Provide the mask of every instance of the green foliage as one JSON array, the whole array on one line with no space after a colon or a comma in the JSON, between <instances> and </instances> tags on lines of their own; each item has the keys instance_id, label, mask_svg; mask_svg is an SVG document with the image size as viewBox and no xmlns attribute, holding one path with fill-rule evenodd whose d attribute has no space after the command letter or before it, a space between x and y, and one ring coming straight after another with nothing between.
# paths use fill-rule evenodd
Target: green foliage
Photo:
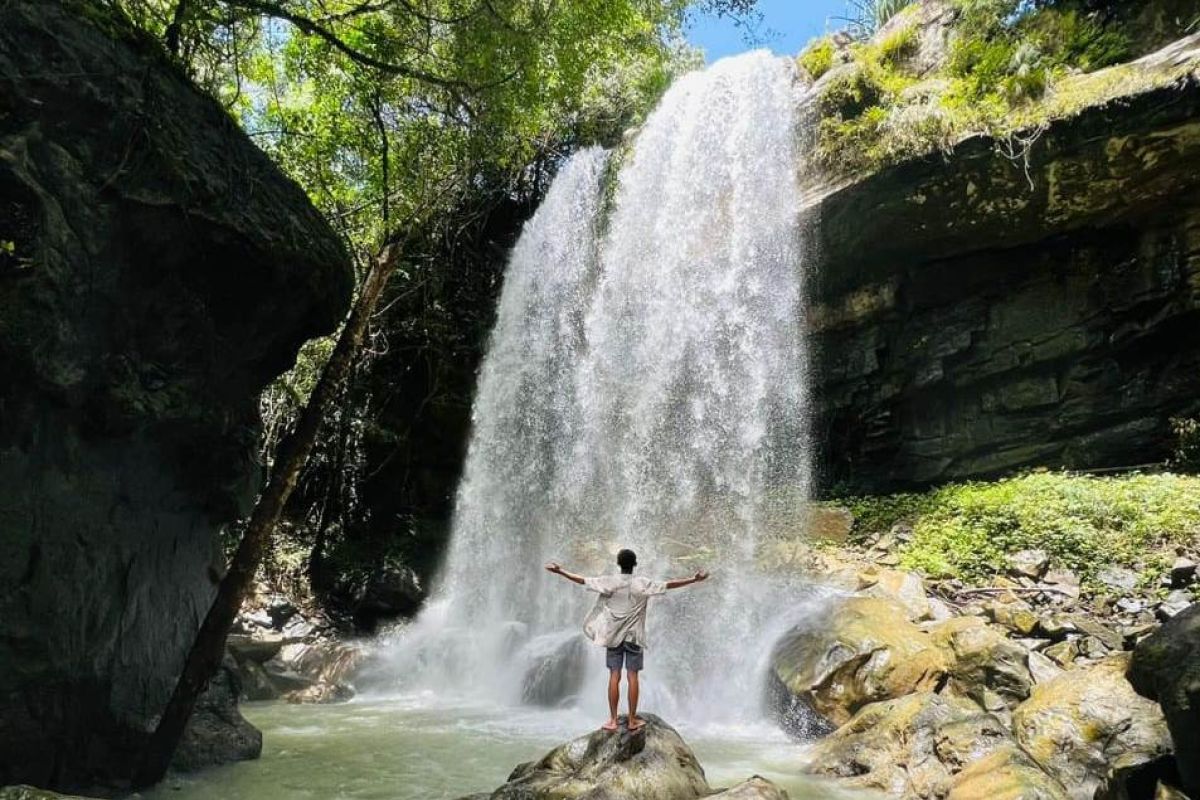
<instances>
[{"instance_id":1,"label":"green foliage","mask_svg":"<svg viewBox=\"0 0 1200 800\"><path fill-rule=\"evenodd\" d=\"M907 65L919 45L915 24L895 26L895 30L852 48L852 57L862 74L830 88L824 101L818 153L826 165L843 172L867 171L899 159L950 147L960 138L978 132L1003 137L1025 126L1036 127L1047 119L1121 88L1120 80L1087 81L1088 74L1136 56L1119 14L1094 10L1079 0L953 0L957 13L945 62L928 74L916 75Z\"/></svg>"},{"instance_id":2,"label":"green foliage","mask_svg":"<svg viewBox=\"0 0 1200 800\"><path fill-rule=\"evenodd\" d=\"M1172 468L1194 472L1200 472L1200 418L1177 418L1170 421L1171 427L1176 439L1176 444L1170 461Z\"/></svg>"},{"instance_id":3,"label":"green foliage","mask_svg":"<svg viewBox=\"0 0 1200 800\"><path fill-rule=\"evenodd\" d=\"M826 36L817 39L810 43L798 57L797 62L808 74L814 81L819 79L831 69L834 63L836 50L832 37Z\"/></svg>"},{"instance_id":4,"label":"green foliage","mask_svg":"<svg viewBox=\"0 0 1200 800\"><path fill-rule=\"evenodd\" d=\"M1138 565L1160 547L1193 542L1200 533L1200 478L1169 474L1100 477L1043 472L995 482L976 482L948 485L926 493L850 498L846 503L856 517L855 535L860 537L902 521L913 526L913 537L901 550L902 565L934 575L977 581L1003 571L1004 555L1033 547L1049 552L1056 566L1071 569L1087 580L1106 564Z\"/></svg>"},{"instance_id":5,"label":"green foliage","mask_svg":"<svg viewBox=\"0 0 1200 800\"><path fill-rule=\"evenodd\" d=\"M700 65L698 54L682 44L682 30L690 13L718 13L744 25L753 19L755 0L141 0L76 0L116 7L224 106L263 150L306 190L358 258L360 270L385 239L403 234L406 261L394 275L372 331L372 340L330 412L288 509L293 526L278 535L269 574L292 581L302 575L305 549L326 554L335 574L351 573L356 563L374 567L383 556L433 562L440 529L421 523L432 490L418 476L392 492L404 497L375 518L372 504L363 500L368 450L378 456L376 471L418 457L422 442L441 440L417 428L443 425L439 405L463 401L469 388L453 398L456 370L472 363L496 283L496 253L543 191L553 171L571 149L590 143L615 144L625 129L638 124L677 73ZM269 467L276 442L292 427L328 356L332 338L306 344L293 370L268 387L260 402L265 431L261 457ZM387 381L371 372L386 359Z\"/></svg>"},{"instance_id":6,"label":"green foliage","mask_svg":"<svg viewBox=\"0 0 1200 800\"><path fill-rule=\"evenodd\" d=\"M949 61L949 72L960 81L955 90L975 100L999 96L1013 103L1041 97L1053 78L1069 70L1089 72L1126 60L1131 54L1130 41L1116 26L1106 26L1097 15L1084 13L1067 2L1033 5L1015 0L958 0L962 15Z\"/></svg>"},{"instance_id":7,"label":"green foliage","mask_svg":"<svg viewBox=\"0 0 1200 800\"><path fill-rule=\"evenodd\" d=\"M886 141L885 133L892 123L892 110L901 106L901 99L917 82L905 67L905 61L916 49L916 30L911 24L899 28L877 42L858 43L851 47L853 61L852 68L841 73L827 83L818 101L821 117L817 155L827 164L849 171L884 158L878 149Z\"/></svg>"},{"instance_id":8,"label":"green foliage","mask_svg":"<svg viewBox=\"0 0 1200 800\"><path fill-rule=\"evenodd\" d=\"M589 0L567 3L544 0L423 0L420 4L389 0L102 0L121 7L138 27L161 40L200 83L221 99L255 139L302 186L359 253L369 254L388 233L446 214L481 182L520 181L530 164L578 143L615 141L625 127L637 123L676 73L696 65L696 55L680 43L682 26L693 7L737 16L751 13L754 0Z\"/></svg>"},{"instance_id":9,"label":"green foliage","mask_svg":"<svg viewBox=\"0 0 1200 800\"><path fill-rule=\"evenodd\" d=\"M915 54L919 45L917 27L913 24L901 26L879 40L876 46L878 59L880 63L895 67L899 65L906 59Z\"/></svg>"}]
</instances>

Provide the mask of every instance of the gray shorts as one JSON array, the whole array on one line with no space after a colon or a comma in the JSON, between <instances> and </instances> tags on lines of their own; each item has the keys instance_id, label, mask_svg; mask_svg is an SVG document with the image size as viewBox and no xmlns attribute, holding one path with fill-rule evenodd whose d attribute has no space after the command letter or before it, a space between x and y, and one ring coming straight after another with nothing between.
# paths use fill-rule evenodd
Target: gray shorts
<instances>
[{"instance_id":1,"label":"gray shorts","mask_svg":"<svg viewBox=\"0 0 1200 800\"><path fill-rule=\"evenodd\" d=\"M615 647L607 648L606 662L607 668L611 671L618 671L623 668L629 672L639 672L643 669L644 652L643 648L630 642L625 642Z\"/></svg>"}]
</instances>

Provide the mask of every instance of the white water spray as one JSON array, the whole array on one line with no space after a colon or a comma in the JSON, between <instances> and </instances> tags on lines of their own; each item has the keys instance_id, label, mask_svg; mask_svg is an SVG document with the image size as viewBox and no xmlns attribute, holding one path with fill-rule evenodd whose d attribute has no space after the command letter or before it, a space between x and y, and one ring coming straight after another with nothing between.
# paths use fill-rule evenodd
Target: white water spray
<instances>
[{"instance_id":1,"label":"white water spray","mask_svg":"<svg viewBox=\"0 0 1200 800\"><path fill-rule=\"evenodd\" d=\"M395 636L371 679L395 689L504 702L582 702L600 713L603 652L584 642L578 628L592 596L540 569L549 559L586 572L612 572L616 549L630 546L639 554L639 573L680 578L701 567L713 570L714 580L651 601L644 708L688 721L746 721L760 716L761 682L771 647L801 611L803 592L755 570L755 551L778 505L796 506L808 493L806 355L803 339L804 254L798 204L797 86L791 62L758 51L681 78L667 93L622 160L596 148L579 152L563 168L512 254L474 408L474 431L457 503L451 546L436 595L418 619ZM616 179L615 196L606 208L605 185Z\"/></svg>"}]
</instances>

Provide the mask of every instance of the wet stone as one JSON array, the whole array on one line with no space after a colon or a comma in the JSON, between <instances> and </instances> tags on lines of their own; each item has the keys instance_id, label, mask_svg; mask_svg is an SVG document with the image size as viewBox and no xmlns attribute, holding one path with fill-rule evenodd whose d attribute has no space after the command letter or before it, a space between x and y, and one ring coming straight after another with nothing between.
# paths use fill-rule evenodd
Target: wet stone
<instances>
[{"instance_id":1,"label":"wet stone","mask_svg":"<svg viewBox=\"0 0 1200 800\"><path fill-rule=\"evenodd\" d=\"M1195 579L1197 568L1196 562L1186 557L1181 556L1173 563L1170 573L1170 581L1172 586L1176 588L1182 588L1191 584Z\"/></svg>"}]
</instances>

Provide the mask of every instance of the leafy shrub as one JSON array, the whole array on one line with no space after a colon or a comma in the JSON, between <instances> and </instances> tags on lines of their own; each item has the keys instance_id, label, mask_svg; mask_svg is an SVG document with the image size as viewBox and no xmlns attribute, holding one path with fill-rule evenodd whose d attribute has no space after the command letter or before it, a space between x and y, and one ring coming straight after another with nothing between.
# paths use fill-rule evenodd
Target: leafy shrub
<instances>
[{"instance_id":1,"label":"leafy shrub","mask_svg":"<svg viewBox=\"0 0 1200 800\"><path fill-rule=\"evenodd\" d=\"M1053 473L1035 473L1007 480L953 484L925 493L853 498L846 502L856 517L855 536L884 529L901 520L913 526L913 537L901 550L902 565L934 575L980 580L1004 570L1004 555L1033 547L1048 551L1056 566L1073 570L1088 580L1105 564L1135 565L1161 546L1192 541L1200 534L1200 478L1168 474L1099 477Z\"/></svg>"},{"instance_id":2,"label":"leafy shrub","mask_svg":"<svg viewBox=\"0 0 1200 800\"><path fill-rule=\"evenodd\" d=\"M811 77L814 81L819 79L833 67L835 53L835 47L831 37L826 36L818 39L809 44L797 59L799 64Z\"/></svg>"},{"instance_id":3,"label":"leafy shrub","mask_svg":"<svg viewBox=\"0 0 1200 800\"><path fill-rule=\"evenodd\" d=\"M833 78L825 88L818 101L823 116L845 120L859 116L868 109L879 104L884 98L886 90L879 78L878 72L861 63L857 68L840 74Z\"/></svg>"},{"instance_id":4,"label":"leafy shrub","mask_svg":"<svg viewBox=\"0 0 1200 800\"><path fill-rule=\"evenodd\" d=\"M916 25L910 24L901 27L880 40L877 46L879 61L884 64L895 66L916 53L919 46L918 32Z\"/></svg>"},{"instance_id":5,"label":"leafy shrub","mask_svg":"<svg viewBox=\"0 0 1200 800\"><path fill-rule=\"evenodd\" d=\"M1176 445L1170 462L1172 467L1193 472L1200 471L1200 418L1177 418L1170 421L1171 427L1176 439Z\"/></svg>"},{"instance_id":6,"label":"leafy shrub","mask_svg":"<svg viewBox=\"0 0 1200 800\"><path fill-rule=\"evenodd\" d=\"M1053 76L1069 69L1090 72L1128 59L1132 54L1129 38L1114 26L1106 26L1098 15L1082 13L1068 2L1035 3L1018 0L958 0L961 16L949 63L951 73L961 80L968 95L978 97L999 93L1016 102L1041 97Z\"/></svg>"},{"instance_id":7,"label":"leafy shrub","mask_svg":"<svg viewBox=\"0 0 1200 800\"><path fill-rule=\"evenodd\" d=\"M1091 80L1089 73L1135 57L1131 38L1122 28L1122 12L1076 0L952 0L958 12L946 61L932 72L918 76L905 67L919 40L915 22L851 47L851 58L860 71L832 88L821 104L822 115L818 154L823 162L846 172L867 170L908 157L947 148L963 136L979 132L1002 137L1022 128L1035 128L1049 119L1133 88L1128 83L1148 80L1147 75L1116 74L1111 70Z\"/></svg>"},{"instance_id":8,"label":"leafy shrub","mask_svg":"<svg viewBox=\"0 0 1200 800\"><path fill-rule=\"evenodd\" d=\"M827 164L836 164L843 169L852 170L876 162L880 157L878 150L892 119L890 110L902 105L897 101L917 80L903 68L903 60L914 51L917 43L915 28L910 25L894 32L877 43L860 43L852 47L853 67L830 80L818 101L822 117L819 132L818 157Z\"/></svg>"}]
</instances>

